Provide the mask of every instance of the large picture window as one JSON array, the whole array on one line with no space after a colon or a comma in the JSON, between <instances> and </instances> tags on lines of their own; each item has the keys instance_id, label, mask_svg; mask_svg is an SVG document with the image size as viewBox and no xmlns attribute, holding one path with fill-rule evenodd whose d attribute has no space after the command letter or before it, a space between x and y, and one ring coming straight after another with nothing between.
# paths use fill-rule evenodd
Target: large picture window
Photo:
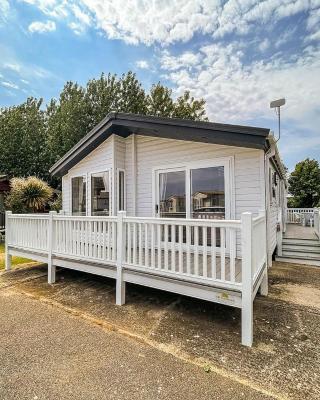
<instances>
[{"instance_id":1,"label":"large picture window","mask_svg":"<svg viewBox=\"0 0 320 400\"><path fill-rule=\"evenodd\" d=\"M109 175L109 171L99 173L95 173L91 175L91 215L96 216L108 216L110 211L110 192Z\"/></svg>"},{"instance_id":2,"label":"large picture window","mask_svg":"<svg viewBox=\"0 0 320 400\"><path fill-rule=\"evenodd\" d=\"M72 214L75 215L86 215L86 183L85 178L81 176L82 177L76 177L72 178Z\"/></svg>"}]
</instances>

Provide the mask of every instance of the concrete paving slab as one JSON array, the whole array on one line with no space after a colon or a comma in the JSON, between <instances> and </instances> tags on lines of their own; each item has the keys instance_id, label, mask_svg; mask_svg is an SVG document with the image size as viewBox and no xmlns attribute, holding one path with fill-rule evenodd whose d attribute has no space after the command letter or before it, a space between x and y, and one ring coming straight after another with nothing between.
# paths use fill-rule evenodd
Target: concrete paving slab
<instances>
[{"instance_id":1,"label":"concrete paving slab","mask_svg":"<svg viewBox=\"0 0 320 400\"><path fill-rule=\"evenodd\" d=\"M122 336L136 339L157 350L181 360L186 360L193 365L208 365L220 376L228 377L232 382L243 383L247 387L255 387L281 398L299 399L303 398L316 399L320 398L320 312L316 301L301 299L301 293L319 290L320 270L314 267L294 266L290 264L276 263L270 271L270 294L268 298L258 297L255 302L254 345L251 349L240 346L240 311L232 308L133 285L127 285L127 305L120 307L115 306L115 282L105 278L64 270L58 271L58 281L54 286L47 285L45 276L40 276L28 281L14 278L15 271L1 276L0 280L14 280L14 286L8 289L26 297L30 296L41 303L50 304L54 307L109 330L113 330Z\"/></svg>"},{"instance_id":2,"label":"concrete paving slab","mask_svg":"<svg viewBox=\"0 0 320 400\"><path fill-rule=\"evenodd\" d=\"M0 291L0 358L1 362L0 375L0 398L8 400L83 399L133 399L205 399L270 399L271 397L213 372L207 373L197 366L165 353L143 343L112 332L107 332L98 326L71 315L56 308L8 289Z\"/></svg>"}]
</instances>

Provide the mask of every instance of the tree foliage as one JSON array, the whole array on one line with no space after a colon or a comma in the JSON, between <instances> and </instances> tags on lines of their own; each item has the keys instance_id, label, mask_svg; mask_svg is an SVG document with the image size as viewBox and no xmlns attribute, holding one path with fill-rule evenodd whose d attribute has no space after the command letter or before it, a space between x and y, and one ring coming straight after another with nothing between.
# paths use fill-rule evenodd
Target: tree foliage
<instances>
[{"instance_id":1,"label":"tree foliage","mask_svg":"<svg viewBox=\"0 0 320 400\"><path fill-rule=\"evenodd\" d=\"M149 92L146 91L134 73L130 72L119 77L111 74L103 74L97 79L90 79L85 86L70 81L66 83L61 92L58 99L51 99L44 108L42 100L31 98L21 105L0 109L0 171L11 177L17 176L22 177L33 175L48 181L55 187L59 185L58 181L50 177L48 172L51 165L59 159L69 150L111 111L180 118L195 120L206 120L205 103L203 99L198 100L192 97L188 91L181 96L174 100L172 90L164 86L160 82L152 86Z\"/></svg>"},{"instance_id":2,"label":"tree foliage","mask_svg":"<svg viewBox=\"0 0 320 400\"><path fill-rule=\"evenodd\" d=\"M47 205L53 194L53 190L47 183L36 177L32 176L26 178L12 178L10 184L11 190L6 199L6 207L16 213L23 213L44 211L45 206Z\"/></svg>"},{"instance_id":3,"label":"tree foliage","mask_svg":"<svg viewBox=\"0 0 320 400\"><path fill-rule=\"evenodd\" d=\"M15 176L24 177L31 175L37 175L45 180L48 176L48 155L46 130L45 125L45 113L41 110L42 100L37 100L33 98L29 98L25 103L17 106L6 108L0 110L0 166L1 172L9 176L10 178Z\"/></svg>"},{"instance_id":4,"label":"tree foliage","mask_svg":"<svg viewBox=\"0 0 320 400\"><path fill-rule=\"evenodd\" d=\"M289 191L294 197L290 201L290 205L297 207L302 207L311 208L320 205L320 169L318 161L308 158L296 164L295 169L291 174L288 181L289 185Z\"/></svg>"}]
</instances>

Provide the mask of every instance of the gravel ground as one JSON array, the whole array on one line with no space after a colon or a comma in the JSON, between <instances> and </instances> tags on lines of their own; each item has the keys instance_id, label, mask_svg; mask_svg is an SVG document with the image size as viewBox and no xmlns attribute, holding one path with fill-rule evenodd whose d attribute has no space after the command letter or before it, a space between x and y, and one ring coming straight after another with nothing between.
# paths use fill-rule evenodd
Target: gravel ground
<instances>
[{"instance_id":1,"label":"gravel ground","mask_svg":"<svg viewBox=\"0 0 320 400\"><path fill-rule=\"evenodd\" d=\"M60 269L57 283L51 286L46 283L46 267L37 265L0 274L0 399L129 399L238 399L244 397L251 399L277 398L298 399L320 399L320 307L319 302L320 268L280 263L275 263L269 274L270 294L267 298L257 297L255 301L254 345L251 349L240 346L240 311L232 308L132 285L127 287L127 305L120 307L114 306L115 289L113 280Z\"/></svg>"}]
</instances>

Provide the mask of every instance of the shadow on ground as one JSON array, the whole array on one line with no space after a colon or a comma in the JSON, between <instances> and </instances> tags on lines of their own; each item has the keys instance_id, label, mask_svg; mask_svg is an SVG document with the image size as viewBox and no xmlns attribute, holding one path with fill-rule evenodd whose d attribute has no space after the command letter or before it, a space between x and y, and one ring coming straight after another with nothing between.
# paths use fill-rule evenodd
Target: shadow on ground
<instances>
[{"instance_id":1,"label":"shadow on ground","mask_svg":"<svg viewBox=\"0 0 320 400\"><path fill-rule=\"evenodd\" d=\"M46 299L86 314L100 321L104 321L126 331L155 342L164 349L170 349L171 353L184 354L190 359L200 360L252 382L257 385L278 395L294 399L318 399L320 395L320 306L319 302L320 268L281 263L275 263L270 271L269 284L270 293L268 297L257 297L254 304L254 345L251 349L240 345L240 310L229 307L176 295L135 285L127 285L126 305L119 307L115 306L115 281L105 278L67 270L60 270L57 275L58 279L55 285L49 286L46 281L46 266L35 266L16 270L0 276L0 288L11 286L13 290L30 294L40 299Z\"/></svg>"}]
</instances>

